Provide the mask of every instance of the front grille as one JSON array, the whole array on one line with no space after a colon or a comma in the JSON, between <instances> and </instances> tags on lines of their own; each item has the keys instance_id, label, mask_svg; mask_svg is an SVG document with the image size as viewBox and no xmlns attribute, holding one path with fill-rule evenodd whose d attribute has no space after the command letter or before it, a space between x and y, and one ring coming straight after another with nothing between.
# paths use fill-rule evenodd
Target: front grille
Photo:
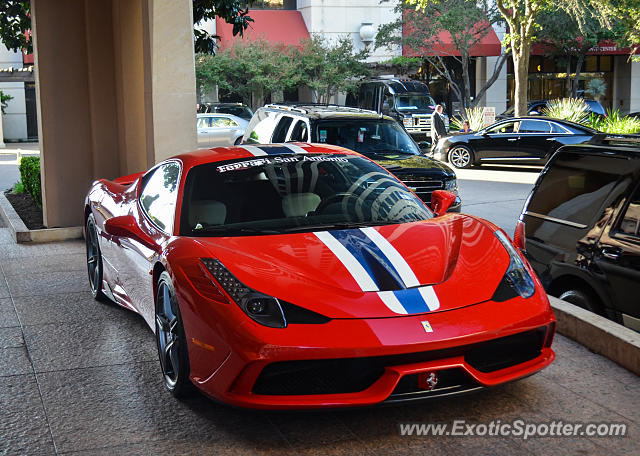
<instances>
[{"instance_id":1,"label":"front grille","mask_svg":"<svg viewBox=\"0 0 640 456\"><path fill-rule=\"evenodd\" d=\"M491 372L522 363L535 358L540 355L546 334L547 327L542 327L535 330L517 334L510 336L485 342L476 346L465 354L465 361L480 372L486 373Z\"/></svg>"},{"instance_id":2,"label":"front grille","mask_svg":"<svg viewBox=\"0 0 640 456\"><path fill-rule=\"evenodd\" d=\"M418 127L430 127L431 122L430 121L430 117L428 116L414 116L414 125Z\"/></svg>"},{"instance_id":3,"label":"front grille","mask_svg":"<svg viewBox=\"0 0 640 456\"><path fill-rule=\"evenodd\" d=\"M275 362L267 365L260 374L253 387L253 393L267 395L305 395L350 393L363 391L372 385L383 375L385 367L402 365L460 356L464 356L466 361L476 369L482 372L491 372L527 361L539 355L547 328L541 327L534 330L478 344L440 350L385 356L353 358L289 361ZM465 388L469 387L476 388L477 385L464 384ZM399 390L399 393L412 392L410 390Z\"/></svg>"},{"instance_id":4,"label":"front grille","mask_svg":"<svg viewBox=\"0 0 640 456\"><path fill-rule=\"evenodd\" d=\"M413 190L420 199L428 203L431 201L431 195L434 190L443 189L445 183L441 180L431 180L427 177L413 176L400 176L403 183L408 187Z\"/></svg>"},{"instance_id":5,"label":"front grille","mask_svg":"<svg viewBox=\"0 0 640 456\"><path fill-rule=\"evenodd\" d=\"M392 402L407 401L432 397L437 397L471 391L482 388L479 384L465 373L461 368L454 368L437 371L438 381L436 386L433 390L428 390L420 387L418 383L419 378L419 374L413 374L402 377L395 389L385 402Z\"/></svg>"}]
</instances>

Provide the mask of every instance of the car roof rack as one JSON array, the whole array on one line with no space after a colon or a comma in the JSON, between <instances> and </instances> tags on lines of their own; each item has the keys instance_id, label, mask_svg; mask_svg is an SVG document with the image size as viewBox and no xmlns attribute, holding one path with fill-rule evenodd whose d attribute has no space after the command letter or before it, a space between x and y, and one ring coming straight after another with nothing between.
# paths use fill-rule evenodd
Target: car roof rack
<instances>
[{"instance_id":1,"label":"car roof rack","mask_svg":"<svg viewBox=\"0 0 640 456\"><path fill-rule=\"evenodd\" d=\"M344 106L344 105L331 104L307 102L284 102L280 103L273 103L265 105L266 108L272 108L281 109L308 114L316 108L325 108L329 110L336 108L343 112L364 113L379 115L382 117L382 115L376 111L353 107Z\"/></svg>"},{"instance_id":2,"label":"car roof rack","mask_svg":"<svg viewBox=\"0 0 640 456\"><path fill-rule=\"evenodd\" d=\"M610 145L631 146L640 147L640 134L618 134L598 133L589 140L587 144L596 145Z\"/></svg>"}]
</instances>

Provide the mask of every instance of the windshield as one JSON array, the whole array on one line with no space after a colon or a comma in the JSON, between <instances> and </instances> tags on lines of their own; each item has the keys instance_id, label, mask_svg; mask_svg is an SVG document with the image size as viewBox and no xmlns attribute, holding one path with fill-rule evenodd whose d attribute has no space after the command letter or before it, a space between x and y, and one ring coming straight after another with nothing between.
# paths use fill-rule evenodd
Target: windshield
<instances>
[{"instance_id":1,"label":"windshield","mask_svg":"<svg viewBox=\"0 0 640 456\"><path fill-rule=\"evenodd\" d=\"M371 156L378 154L393 153L420 155L421 151L406 131L394 121L389 121L381 119L375 119L368 121L354 121L350 119L339 121L335 120L318 122L315 127L315 141L340 146Z\"/></svg>"},{"instance_id":2,"label":"windshield","mask_svg":"<svg viewBox=\"0 0 640 456\"><path fill-rule=\"evenodd\" d=\"M190 170L185 185L180 234L190 236L235 236L276 234L404 223L428 219L434 216L421 201L393 176L379 166L364 158L355 156L316 154L297 154L233 160L196 166Z\"/></svg>"},{"instance_id":3,"label":"windshield","mask_svg":"<svg viewBox=\"0 0 640 456\"><path fill-rule=\"evenodd\" d=\"M229 114L242 118L246 120L250 120L253 114L249 107L242 106L219 106L215 108L217 112Z\"/></svg>"},{"instance_id":4,"label":"windshield","mask_svg":"<svg viewBox=\"0 0 640 456\"><path fill-rule=\"evenodd\" d=\"M433 110L436 104L433 98L429 95L401 95L396 97L396 108L399 110Z\"/></svg>"}]
</instances>

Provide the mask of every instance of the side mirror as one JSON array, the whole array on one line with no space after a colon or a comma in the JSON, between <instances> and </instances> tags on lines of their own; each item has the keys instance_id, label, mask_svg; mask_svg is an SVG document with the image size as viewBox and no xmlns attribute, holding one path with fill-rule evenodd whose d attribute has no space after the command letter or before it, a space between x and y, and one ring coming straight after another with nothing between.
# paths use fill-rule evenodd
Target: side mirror
<instances>
[{"instance_id":1,"label":"side mirror","mask_svg":"<svg viewBox=\"0 0 640 456\"><path fill-rule=\"evenodd\" d=\"M134 239L146 247L159 253L160 248L149 235L143 232L139 227L134 217L130 215L119 216L108 219L105 223L104 228L107 233L113 236L122 237L126 237Z\"/></svg>"},{"instance_id":2,"label":"side mirror","mask_svg":"<svg viewBox=\"0 0 640 456\"><path fill-rule=\"evenodd\" d=\"M431 145L430 142L426 141L421 141L417 143L417 144L420 149L429 149Z\"/></svg>"},{"instance_id":3,"label":"side mirror","mask_svg":"<svg viewBox=\"0 0 640 456\"><path fill-rule=\"evenodd\" d=\"M451 206L455 201L457 197L455 193L449 191L443 190L435 190L432 194L431 201L430 205L433 212L438 216L444 214Z\"/></svg>"}]
</instances>

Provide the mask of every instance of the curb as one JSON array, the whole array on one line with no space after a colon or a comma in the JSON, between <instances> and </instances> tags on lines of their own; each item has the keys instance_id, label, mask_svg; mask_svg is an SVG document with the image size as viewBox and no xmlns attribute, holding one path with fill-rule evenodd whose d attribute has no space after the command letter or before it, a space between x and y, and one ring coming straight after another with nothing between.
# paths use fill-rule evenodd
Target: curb
<instances>
[{"instance_id":1,"label":"curb","mask_svg":"<svg viewBox=\"0 0 640 456\"><path fill-rule=\"evenodd\" d=\"M83 238L83 231L82 227L72 227L30 230L27 228L6 197L3 192L0 192L0 215L7 225L12 236L16 243L40 243L76 239Z\"/></svg>"},{"instance_id":2,"label":"curb","mask_svg":"<svg viewBox=\"0 0 640 456\"><path fill-rule=\"evenodd\" d=\"M557 332L577 342L590 350L615 362L635 374L640 375L640 333L574 305L551 296L548 297L557 320Z\"/></svg>"}]
</instances>

